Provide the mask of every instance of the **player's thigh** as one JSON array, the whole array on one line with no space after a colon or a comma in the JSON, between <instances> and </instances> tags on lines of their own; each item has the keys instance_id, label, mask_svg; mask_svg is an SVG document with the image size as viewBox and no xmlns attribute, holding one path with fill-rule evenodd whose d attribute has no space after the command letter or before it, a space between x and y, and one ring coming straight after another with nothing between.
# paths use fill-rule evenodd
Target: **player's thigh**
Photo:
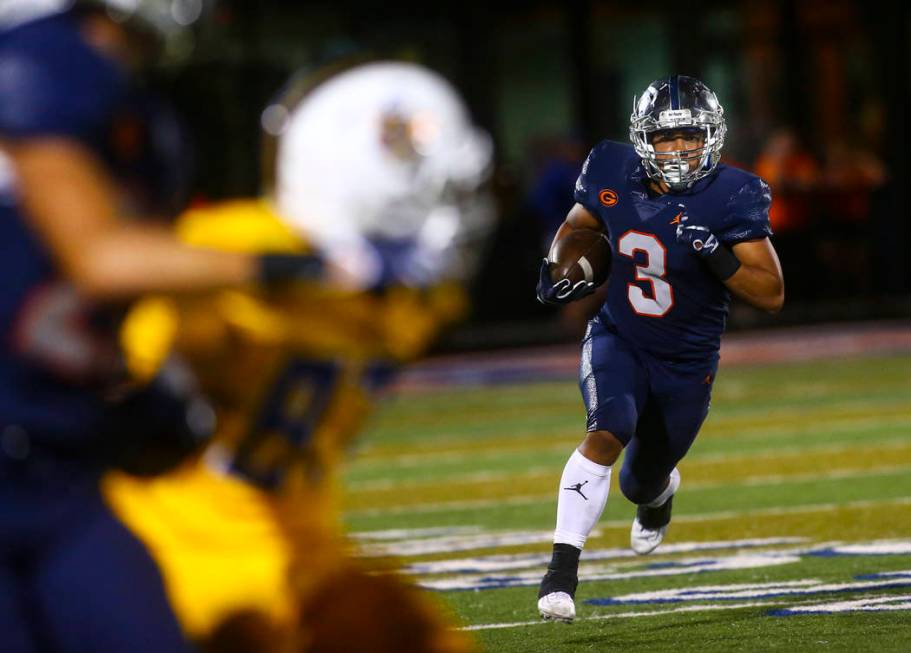
<instances>
[{"instance_id":1,"label":"player's thigh","mask_svg":"<svg viewBox=\"0 0 911 653\"><path fill-rule=\"evenodd\" d=\"M608 431L624 444L628 443L634 434L639 412L643 405L647 393L646 374L638 355L619 337L593 321L583 341L580 368L580 388L587 412L586 432Z\"/></svg>"},{"instance_id":2,"label":"player's thigh","mask_svg":"<svg viewBox=\"0 0 911 653\"><path fill-rule=\"evenodd\" d=\"M641 479L646 480L651 477L664 478L688 452L699 432L708 414L716 365L710 362L706 367L680 371L672 366L650 367L650 391L636 428L636 434L627 448L624 467Z\"/></svg>"},{"instance_id":3,"label":"player's thigh","mask_svg":"<svg viewBox=\"0 0 911 653\"><path fill-rule=\"evenodd\" d=\"M46 636L52 649L64 653L110 653L124 651L135 653L182 653L190 650L167 599L161 576L152 558L140 542L115 518L98 498L91 510L87 510L86 523L61 539L44 559L34 581L33 593L36 597Z\"/></svg>"},{"instance_id":4,"label":"player's thigh","mask_svg":"<svg viewBox=\"0 0 911 653\"><path fill-rule=\"evenodd\" d=\"M656 380L653 386L654 399L659 409L655 414L663 420L663 424L655 425L657 429L663 429L668 435L670 455L675 459L675 463L684 457L693 443L709 413L713 383L717 369L717 360L709 360L703 365L683 369L673 366L664 366L661 375L652 373L652 378Z\"/></svg>"}]
</instances>

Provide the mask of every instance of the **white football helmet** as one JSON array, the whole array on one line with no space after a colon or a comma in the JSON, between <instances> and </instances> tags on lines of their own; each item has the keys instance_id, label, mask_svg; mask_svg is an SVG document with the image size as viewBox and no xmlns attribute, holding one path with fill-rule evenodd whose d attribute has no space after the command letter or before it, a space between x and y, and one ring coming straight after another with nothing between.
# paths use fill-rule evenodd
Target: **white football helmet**
<instances>
[{"instance_id":1,"label":"white football helmet","mask_svg":"<svg viewBox=\"0 0 911 653\"><path fill-rule=\"evenodd\" d=\"M478 191L489 174L493 146L487 134L472 125L466 106L452 86L436 73L414 63L380 62L351 67L312 84L290 104L286 99L268 106L262 116L263 129L276 139L273 179L266 182L280 216L324 250L343 250L356 244L411 241L416 245L408 256L415 267L414 276L429 282L431 277L454 273L446 253L467 233L489 225L491 210ZM404 271L398 276L407 282L411 273Z\"/></svg>"}]
</instances>

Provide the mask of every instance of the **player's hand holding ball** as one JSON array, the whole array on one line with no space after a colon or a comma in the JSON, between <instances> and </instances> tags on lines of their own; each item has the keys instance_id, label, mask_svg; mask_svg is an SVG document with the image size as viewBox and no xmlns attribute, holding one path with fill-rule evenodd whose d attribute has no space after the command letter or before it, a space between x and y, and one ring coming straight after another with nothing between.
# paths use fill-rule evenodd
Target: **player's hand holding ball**
<instances>
[{"instance_id":1,"label":"player's hand holding ball","mask_svg":"<svg viewBox=\"0 0 911 653\"><path fill-rule=\"evenodd\" d=\"M573 283L570 279L565 277L554 283L552 279L551 268L551 263L546 257L542 262L537 290L537 297L539 301L545 304L558 305L565 304L582 298L593 293L595 288L593 283L582 280Z\"/></svg>"},{"instance_id":2,"label":"player's hand holding ball","mask_svg":"<svg viewBox=\"0 0 911 653\"><path fill-rule=\"evenodd\" d=\"M594 293L596 288L607 280L611 265L611 252L609 240L605 234L591 229L575 229L566 234L555 242L549 257L543 260L537 288L537 298L541 303L556 305L566 304Z\"/></svg>"}]
</instances>

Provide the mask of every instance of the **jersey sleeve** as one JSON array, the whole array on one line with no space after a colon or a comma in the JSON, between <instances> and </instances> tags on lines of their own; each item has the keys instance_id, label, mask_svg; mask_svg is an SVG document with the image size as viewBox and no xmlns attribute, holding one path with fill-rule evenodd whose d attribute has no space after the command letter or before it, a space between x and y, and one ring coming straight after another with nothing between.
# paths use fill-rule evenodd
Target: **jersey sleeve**
<instances>
[{"instance_id":1,"label":"jersey sleeve","mask_svg":"<svg viewBox=\"0 0 911 653\"><path fill-rule=\"evenodd\" d=\"M581 172L575 184L573 196L576 202L580 204L595 216L599 216L598 209L598 202L597 195L599 187L595 179L596 172L602 157L603 144L600 144L591 150L583 165Z\"/></svg>"},{"instance_id":2,"label":"jersey sleeve","mask_svg":"<svg viewBox=\"0 0 911 653\"><path fill-rule=\"evenodd\" d=\"M767 183L758 177L754 177L732 194L727 203L721 228L716 235L723 242L727 244L735 244L743 241L763 239L772 235L769 218L769 209L771 202L771 192Z\"/></svg>"},{"instance_id":3,"label":"jersey sleeve","mask_svg":"<svg viewBox=\"0 0 911 653\"><path fill-rule=\"evenodd\" d=\"M87 46L68 35L48 47L38 48L42 42L25 44L21 47L7 47L0 50L0 134L3 138L19 140L46 136L67 137L87 142L95 138L110 120L126 90L126 81L118 69L93 52L88 51Z\"/></svg>"}]
</instances>

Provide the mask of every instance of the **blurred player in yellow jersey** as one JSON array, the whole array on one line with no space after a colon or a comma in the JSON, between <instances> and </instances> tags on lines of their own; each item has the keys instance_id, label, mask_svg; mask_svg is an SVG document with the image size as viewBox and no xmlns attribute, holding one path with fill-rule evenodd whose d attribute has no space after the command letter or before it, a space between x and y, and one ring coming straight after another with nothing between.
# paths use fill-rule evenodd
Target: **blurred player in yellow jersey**
<instances>
[{"instance_id":1,"label":"blurred player in yellow jersey","mask_svg":"<svg viewBox=\"0 0 911 653\"><path fill-rule=\"evenodd\" d=\"M150 297L136 306L124 326L123 337L133 371L148 378L173 354L185 359L216 408L219 426L215 439L205 450L164 475L150 477L110 474L102 486L115 513L143 542L159 564L172 605L187 636L218 651L228 640L233 650L466 651L473 648L423 596L396 578L369 573L349 557L339 530L334 476L339 462L366 415L375 393L399 366L423 353L442 327L462 315L465 305L462 286L491 217L490 203L481 189L492 158L489 138L472 126L459 95L441 78L418 65L377 62L292 81L284 96L262 114L267 137L265 197L186 212L175 225L180 238L192 245L246 253L280 255L317 254L334 272L326 282L301 282L267 290L254 287L178 297Z\"/></svg>"}]
</instances>

